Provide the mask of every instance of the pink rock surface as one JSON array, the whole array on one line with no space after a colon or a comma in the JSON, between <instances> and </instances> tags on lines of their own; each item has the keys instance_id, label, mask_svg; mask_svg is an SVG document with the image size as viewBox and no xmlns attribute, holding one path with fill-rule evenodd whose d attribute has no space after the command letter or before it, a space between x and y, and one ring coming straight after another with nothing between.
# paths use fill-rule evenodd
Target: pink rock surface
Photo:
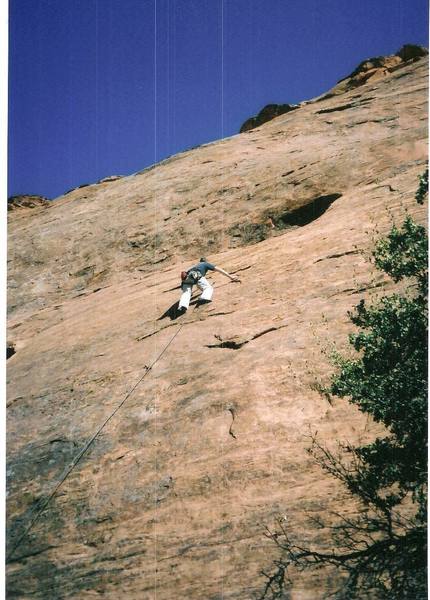
<instances>
[{"instance_id":1,"label":"pink rock surface","mask_svg":"<svg viewBox=\"0 0 430 600\"><path fill-rule=\"evenodd\" d=\"M347 334L353 329L346 314L362 297L373 298L392 289L392 284L373 269L368 259L375 240L408 212L424 223L426 212L413 198L427 158L427 57L336 96L307 103L252 131L181 153L137 174L74 190L41 210L11 212L9 226L9 302L8 341L16 351L8 361L7 431L8 435L8 528L12 544L29 522L37 501L50 494L64 469L131 390L176 333L174 341L98 437L20 545L8 567L9 591L18 598L205 599L258 599L264 586L262 571L279 555L263 531L283 514L305 541L329 541L327 531L312 531L305 515L341 509L351 514L358 508L306 453L310 430L331 447L339 440L357 441L375 434L375 425L342 399L330 404L317 390L319 382L327 382L332 367L322 350L334 343L347 350ZM241 277L241 283L231 283L219 273L209 277L215 285L214 303L193 309L178 319L160 318L178 298L179 273L201 256ZM316 600L334 583L323 571L295 576L291 599Z\"/></svg>"}]
</instances>

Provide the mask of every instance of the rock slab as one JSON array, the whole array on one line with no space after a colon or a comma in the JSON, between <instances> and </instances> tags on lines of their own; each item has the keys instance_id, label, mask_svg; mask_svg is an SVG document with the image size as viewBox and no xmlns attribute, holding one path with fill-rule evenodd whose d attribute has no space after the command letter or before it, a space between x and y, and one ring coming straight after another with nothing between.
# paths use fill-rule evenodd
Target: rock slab
<instances>
[{"instance_id":1,"label":"rock slab","mask_svg":"<svg viewBox=\"0 0 430 600\"><path fill-rule=\"evenodd\" d=\"M407 209L419 222L426 222L425 209L413 201L420 173L424 172L427 156L427 57L423 57L354 88L311 101L248 132L180 154L140 173L78 188L45 206L9 211L9 295L7 383L8 485L8 542L11 549L70 464L103 423L107 423L23 541L7 566L9 598L125 598L129 600L218 599L257 599L262 593L265 571L278 554L263 532L284 514L304 543L329 543L328 532L311 530L306 516L341 509L350 515L357 509L342 490L315 465L306 452L310 430L331 447L338 439L353 442L375 435L376 427L345 401L330 403L318 391L332 370L324 350L334 344L345 350L351 326L346 313L363 297L374 298L393 289L392 284L373 270L368 260L374 239L402 220ZM179 297L179 273L202 256L242 278L240 285L214 273L214 301L175 319L171 309ZM321 571L295 577L290 595L293 600L318 600L336 582Z\"/></svg>"}]
</instances>

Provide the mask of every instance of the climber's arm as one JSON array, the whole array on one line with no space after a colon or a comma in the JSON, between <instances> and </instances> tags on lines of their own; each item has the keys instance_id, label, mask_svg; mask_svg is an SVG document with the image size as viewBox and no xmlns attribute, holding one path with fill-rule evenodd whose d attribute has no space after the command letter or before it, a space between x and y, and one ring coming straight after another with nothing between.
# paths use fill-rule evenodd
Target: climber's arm
<instances>
[{"instance_id":1,"label":"climber's arm","mask_svg":"<svg viewBox=\"0 0 430 600\"><path fill-rule=\"evenodd\" d=\"M215 266L214 269L215 271L219 272L224 275L231 279L233 281L240 281L238 277L230 274L221 268Z\"/></svg>"}]
</instances>

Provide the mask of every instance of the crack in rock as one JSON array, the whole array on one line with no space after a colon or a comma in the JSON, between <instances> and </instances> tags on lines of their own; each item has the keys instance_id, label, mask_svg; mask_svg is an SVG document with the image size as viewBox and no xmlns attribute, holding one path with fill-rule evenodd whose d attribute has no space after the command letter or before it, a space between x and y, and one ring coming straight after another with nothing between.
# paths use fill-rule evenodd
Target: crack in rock
<instances>
[{"instance_id":1,"label":"crack in rock","mask_svg":"<svg viewBox=\"0 0 430 600\"><path fill-rule=\"evenodd\" d=\"M362 287L358 289L352 291L350 295L361 293L363 293L371 289L382 287L386 284L385 283L384 281L381 282Z\"/></svg>"},{"instance_id":2,"label":"crack in rock","mask_svg":"<svg viewBox=\"0 0 430 600\"><path fill-rule=\"evenodd\" d=\"M233 407L229 407L228 410L231 414L232 415L232 419L229 430L229 434L235 439L237 439L237 438L232 429L235 418L235 410Z\"/></svg>"},{"instance_id":3,"label":"crack in rock","mask_svg":"<svg viewBox=\"0 0 430 600\"><path fill-rule=\"evenodd\" d=\"M205 318L201 318L195 319L189 321L181 322L170 323L164 326L153 332L135 338L136 341L142 341L157 334L158 333L168 328L176 326L183 326L198 322L205 320ZM212 314L206 315L206 318L209 318L217 316L223 316L232 314L236 311L222 311Z\"/></svg>"},{"instance_id":4,"label":"crack in rock","mask_svg":"<svg viewBox=\"0 0 430 600\"><path fill-rule=\"evenodd\" d=\"M212 348L225 348L237 350L241 348L246 344L266 334L283 328L287 326L286 324L275 327L270 327L262 331L257 333L251 337L239 336L232 336L227 339L223 339L219 334L214 334L214 337L221 343L213 344L209 344L205 347Z\"/></svg>"},{"instance_id":5,"label":"crack in rock","mask_svg":"<svg viewBox=\"0 0 430 600\"><path fill-rule=\"evenodd\" d=\"M19 562L31 557L37 556L48 551L52 549L58 548L58 546L54 545L50 545L46 547L41 549L35 550L26 554L16 557L11 557L8 561L9 564Z\"/></svg>"},{"instance_id":6,"label":"crack in rock","mask_svg":"<svg viewBox=\"0 0 430 600\"><path fill-rule=\"evenodd\" d=\"M6 408L8 408L14 404L16 402L20 400L23 400L24 398L23 396L19 396L6 402Z\"/></svg>"},{"instance_id":7,"label":"crack in rock","mask_svg":"<svg viewBox=\"0 0 430 600\"><path fill-rule=\"evenodd\" d=\"M361 250L351 250L353 251L348 251L341 253L329 255L320 259L316 260L314 264L315 264L322 261L330 259L337 258L349 255L353 255L360 254Z\"/></svg>"},{"instance_id":8,"label":"crack in rock","mask_svg":"<svg viewBox=\"0 0 430 600\"><path fill-rule=\"evenodd\" d=\"M142 341L157 334L162 331L168 328L181 325L178 323L172 323L160 328L155 331L135 338L136 341Z\"/></svg>"},{"instance_id":9,"label":"crack in rock","mask_svg":"<svg viewBox=\"0 0 430 600\"><path fill-rule=\"evenodd\" d=\"M251 268L253 268L251 267L255 265L250 265L240 268L237 269L231 272L235 273L234 274L239 272L247 270Z\"/></svg>"},{"instance_id":10,"label":"crack in rock","mask_svg":"<svg viewBox=\"0 0 430 600\"><path fill-rule=\"evenodd\" d=\"M348 103L342 105L338 105L334 107L319 110L314 114L324 114L329 113L346 110L352 108L360 108L364 105L369 103L370 102L372 98L365 98L361 101Z\"/></svg>"},{"instance_id":11,"label":"crack in rock","mask_svg":"<svg viewBox=\"0 0 430 600\"><path fill-rule=\"evenodd\" d=\"M340 111L346 110L354 107L354 103L347 103L349 104L340 105L330 108L320 110L315 113L317 114L323 114Z\"/></svg>"},{"instance_id":12,"label":"crack in rock","mask_svg":"<svg viewBox=\"0 0 430 600\"><path fill-rule=\"evenodd\" d=\"M353 288L347 288L337 291L333 294L330 295L329 298L342 294L355 295L353 294L363 293L369 290L377 288L382 287L386 284L385 283L384 281L371 285L365 286L357 289Z\"/></svg>"}]
</instances>

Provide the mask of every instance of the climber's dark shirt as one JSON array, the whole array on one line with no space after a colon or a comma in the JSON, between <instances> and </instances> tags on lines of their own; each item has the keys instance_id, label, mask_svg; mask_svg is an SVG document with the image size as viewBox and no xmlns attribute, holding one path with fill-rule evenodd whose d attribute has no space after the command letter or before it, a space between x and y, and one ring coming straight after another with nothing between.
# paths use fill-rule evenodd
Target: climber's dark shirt
<instances>
[{"instance_id":1,"label":"climber's dark shirt","mask_svg":"<svg viewBox=\"0 0 430 600\"><path fill-rule=\"evenodd\" d=\"M193 270L197 270L201 272L203 276L205 276L208 270L214 270L215 268L216 267L212 264L207 262L201 262L189 269L188 272Z\"/></svg>"}]
</instances>

